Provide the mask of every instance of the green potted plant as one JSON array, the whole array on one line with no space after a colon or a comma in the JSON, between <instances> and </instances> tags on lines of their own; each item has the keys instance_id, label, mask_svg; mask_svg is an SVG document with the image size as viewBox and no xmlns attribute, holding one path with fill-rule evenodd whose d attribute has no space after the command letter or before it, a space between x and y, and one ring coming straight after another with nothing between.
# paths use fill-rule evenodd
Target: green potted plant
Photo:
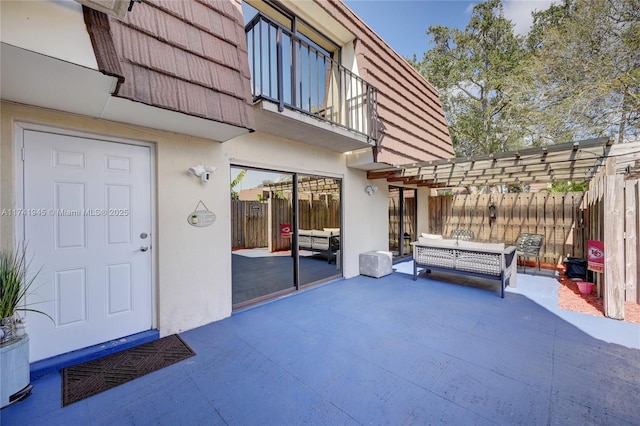
<instances>
[{"instance_id":1,"label":"green potted plant","mask_svg":"<svg viewBox=\"0 0 640 426\"><path fill-rule=\"evenodd\" d=\"M26 297L29 293L39 271L28 277L28 270L30 265L26 257L26 245L19 245L14 249L4 248L0 250L0 359L0 406L3 407L23 398L29 394L31 389L30 381L28 339L26 334L19 335L16 330L17 311L28 311L40 313L52 319L49 315L44 312L27 307L26 302Z\"/></svg>"}]
</instances>

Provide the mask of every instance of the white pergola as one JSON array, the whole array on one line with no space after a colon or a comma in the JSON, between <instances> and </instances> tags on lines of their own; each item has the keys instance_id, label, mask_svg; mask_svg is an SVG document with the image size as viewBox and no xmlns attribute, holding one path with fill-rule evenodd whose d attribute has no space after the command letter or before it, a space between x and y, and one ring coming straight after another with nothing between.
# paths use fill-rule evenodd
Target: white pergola
<instances>
[{"instance_id":1,"label":"white pergola","mask_svg":"<svg viewBox=\"0 0 640 426\"><path fill-rule=\"evenodd\" d=\"M597 174L607 158L620 157L623 161L616 161L616 172L627 174L640 174L640 143L615 144L611 138L598 138L569 143L470 157L461 157L408 164L368 172L368 179L385 179L391 183L397 183L435 188L448 188L478 186L487 186L557 182L588 182ZM635 151L637 155L628 155Z\"/></svg>"}]
</instances>

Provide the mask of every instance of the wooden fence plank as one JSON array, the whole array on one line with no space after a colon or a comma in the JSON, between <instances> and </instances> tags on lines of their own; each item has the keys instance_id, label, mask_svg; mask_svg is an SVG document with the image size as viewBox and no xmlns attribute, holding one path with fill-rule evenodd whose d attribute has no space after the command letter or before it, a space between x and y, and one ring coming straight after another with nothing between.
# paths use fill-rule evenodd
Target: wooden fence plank
<instances>
[{"instance_id":1,"label":"wooden fence plank","mask_svg":"<svg viewBox=\"0 0 640 426\"><path fill-rule=\"evenodd\" d=\"M581 205L585 193L569 193L565 194L541 192L537 193L481 194L446 196L434 196L429 198L429 227L428 232L448 236L453 228L470 229L474 232L477 241L515 243L518 235L523 232L539 233L545 235L545 244L541 253L543 261L560 265L566 255L585 258L582 245L578 251L575 241L574 226L578 219L577 206ZM497 219L489 222L488 211L491 196L497 208Z\"/></svg>"},{"instance_id":2,"label":"wooden fence plank","mask_svg":"<svg viewBox=\"0 0 640 426\"><path fill-rule=\"evenodd\" d=\"M640 213L638 208L639 180L630 180L625 182L625 265L625 300L640 303L638 291L638 277L639 273L638 268L638 220Z\"/></svg>"},{"instance_id":3,"label":"wooden fence plank","mask_svg":"<svg viewBox=\"0 0 640 426\"><path fill-rule=\"evenodd\" d=\"M624 183L622 175L605 175L606 196L603 203L607 222L606 230L604 234L605 254L604 279L605 284L604 295L604 307L606 316L615 319L624 319L624 279L624 241L621 237L624 231Z\"/></svg>"},{"instance_id":4,"label":"wooden fence plank","mask_svg":"<svg viewBox=\"0 0 640 426\"><path fill-rule=\"evenodd\" d=\"M280 224L292 224L292 208L291 201L287 199L272 198L270 202L231 200L232 242L232 249L270 247L272 251L290 250L290 238L281 237ZM299 229L305 229L340 228L340 201L331 199L313 200L305 200L299 200L298 212L299 216Z\"/></svg>"}]
</instances>

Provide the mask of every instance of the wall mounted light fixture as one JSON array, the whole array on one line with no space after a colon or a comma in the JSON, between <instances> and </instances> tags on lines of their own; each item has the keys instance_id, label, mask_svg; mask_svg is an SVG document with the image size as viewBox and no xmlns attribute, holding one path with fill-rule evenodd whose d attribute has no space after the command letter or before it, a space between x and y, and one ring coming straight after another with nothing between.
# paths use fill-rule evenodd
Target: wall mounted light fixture
<instances>
[{"instance_id":1,"label":"wall mounted light fixture","mask_svg":"<svg viewBox=\"0 0 640 426\"><path fill-rule=\"evenodd\" d=\"M378 190L378 188L377 186L367 185L364 189L367 194L368 195L370 196Z\"/></svg>"},{"instance_id":2,"label":"wall mounted light fixture","mask_svg":"<svg viewBox=\"0 0 640 426\"><path fill-rule=\"evenodd\" d=\"M190 173L201 178L201 183L205 183L209 181L212 173L216 171L216 167L212 166L207 166L199 165L188 168Z\"/></svg>"}]
</instances>

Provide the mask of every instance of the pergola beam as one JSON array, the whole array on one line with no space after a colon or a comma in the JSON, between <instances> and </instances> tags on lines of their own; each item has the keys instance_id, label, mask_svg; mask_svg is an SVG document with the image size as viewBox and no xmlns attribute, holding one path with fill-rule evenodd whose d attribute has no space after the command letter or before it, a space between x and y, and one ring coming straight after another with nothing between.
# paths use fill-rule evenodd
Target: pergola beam
<instances>
[{"instance_id":1,"label":"pergola beam","mask_svg":"<svg viewBox=\"0 0 640 426\"><path fill-rule=\"evenodd\" d=\"M391 183L400 182L407 185L430 186L442 188L449 187L484 186L512 184L540 183L560 181L589 181L603 165L613 144L613 140L609 138L599 138L565 144L464 158L443 159L411 164L386 170L370 171L367 176L370 179L385 179Z\"/></svg>"}]
</instances>

